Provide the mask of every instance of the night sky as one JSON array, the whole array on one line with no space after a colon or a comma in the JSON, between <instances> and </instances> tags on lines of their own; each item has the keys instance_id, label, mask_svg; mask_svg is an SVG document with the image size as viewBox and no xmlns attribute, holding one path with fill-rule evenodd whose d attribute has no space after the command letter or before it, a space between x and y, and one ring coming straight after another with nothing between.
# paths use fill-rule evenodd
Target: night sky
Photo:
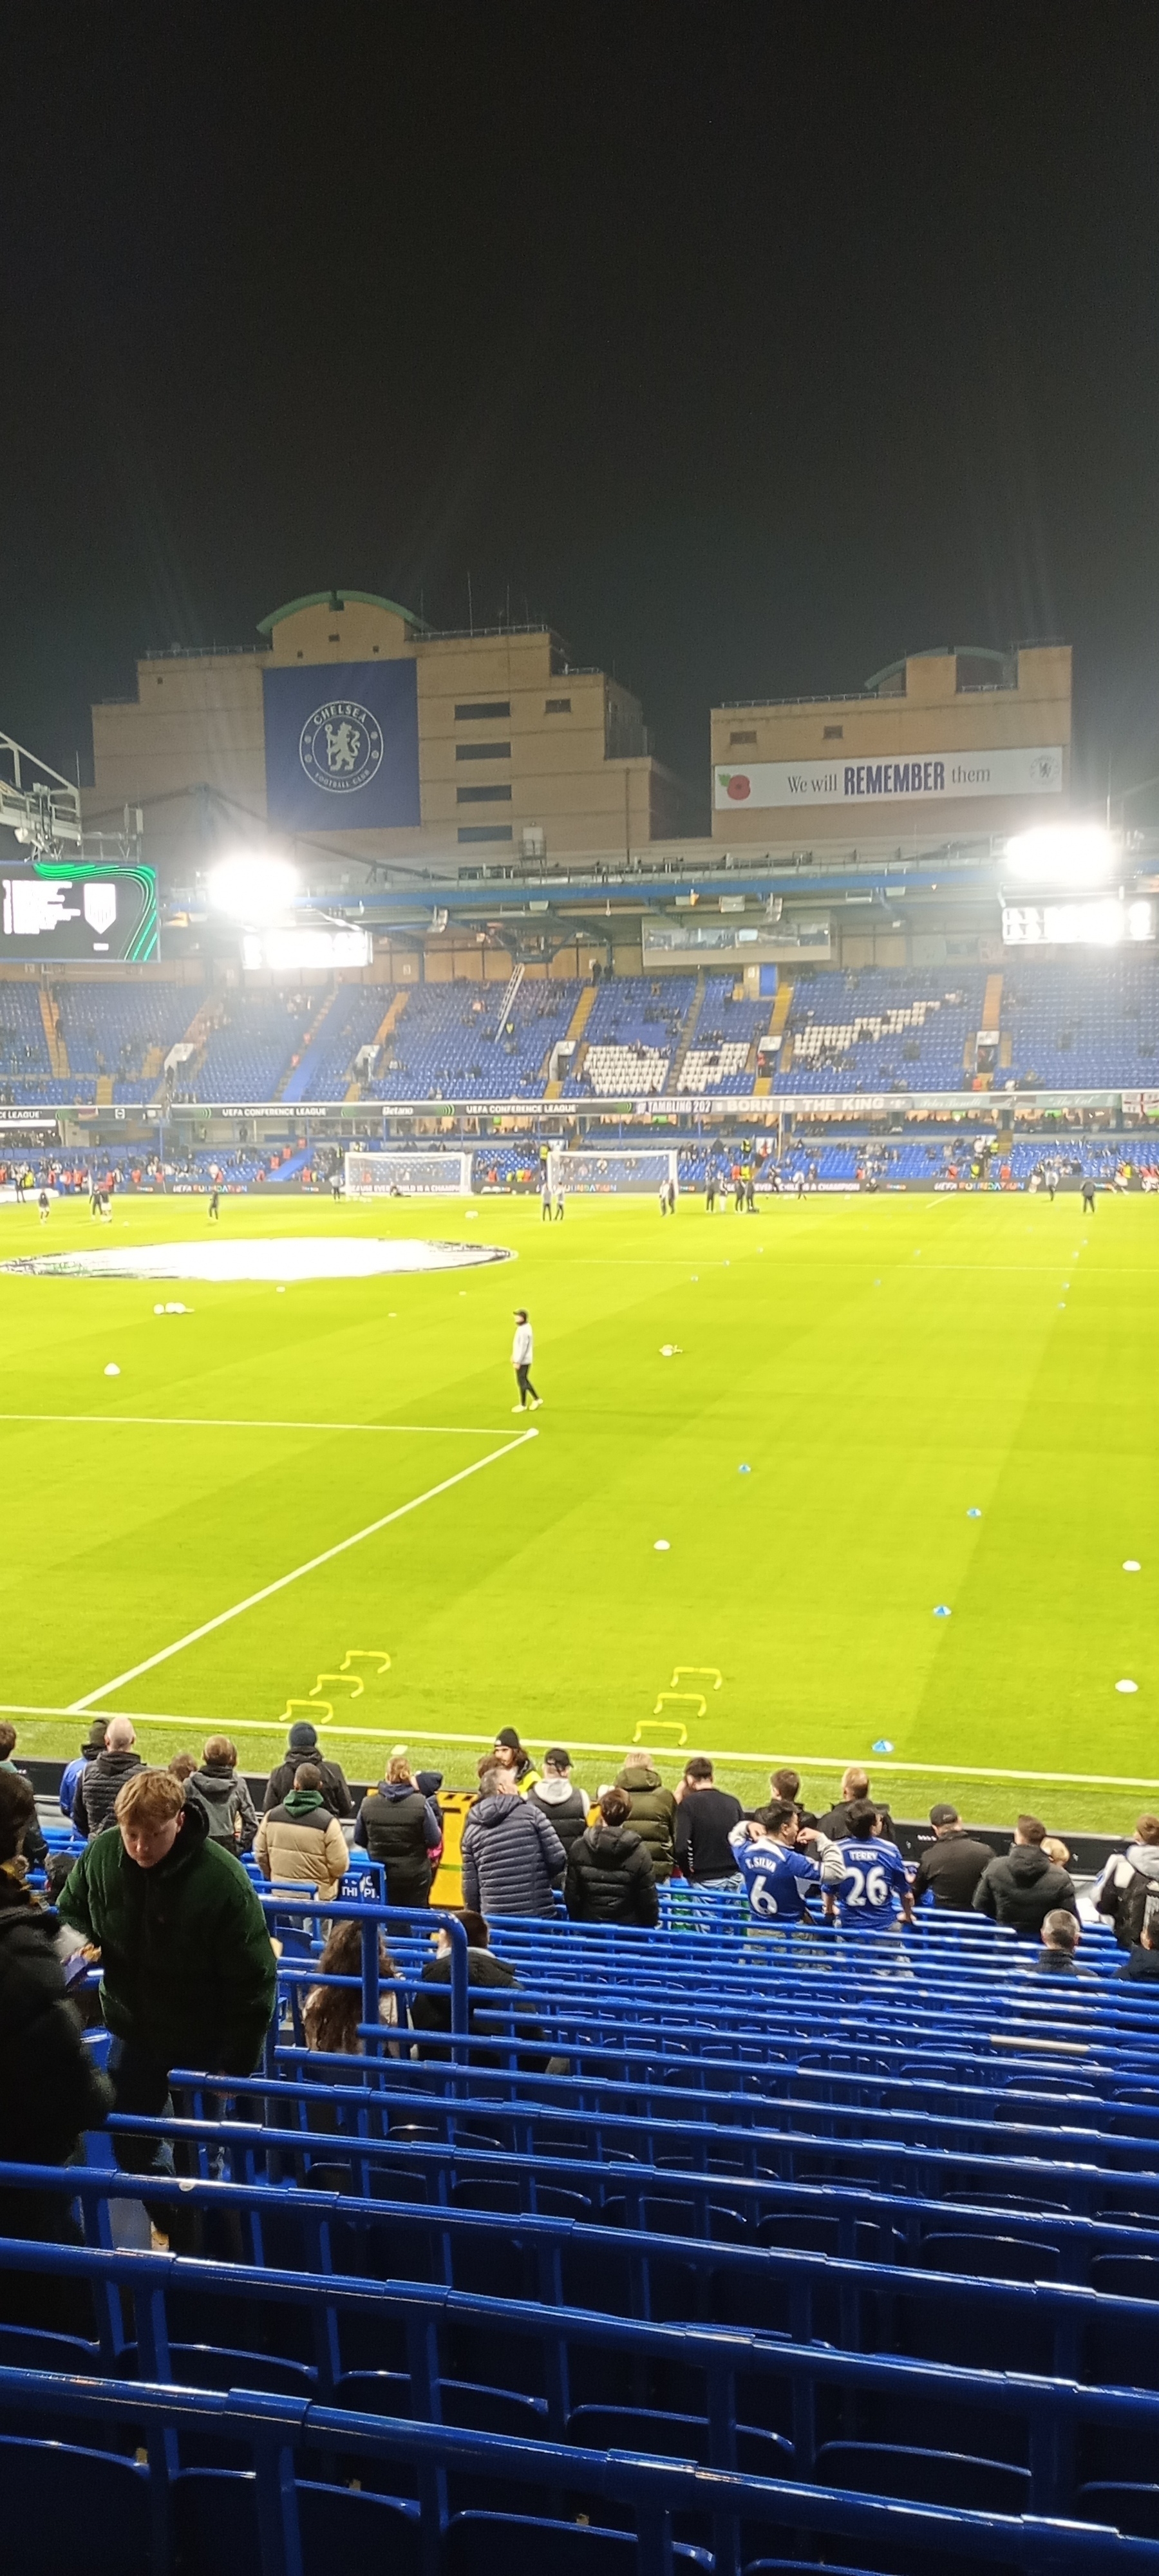
<instances>
[{"instance_id":1,"label":"night sky","mask_svg":"<svg viewBox=\"0 0 1159 2576\"><path fill-rule=\"evenodd\" d=\"M372 8L15 8L6 19L2 298L0 725L88 775L90 698L132 694L134 655L156 645L254 644L256 619L290 597L335 583L393 594L444 626L475 624L540 617L640 691L660 753L706 788L709 705L726 697L841 692L908 648L1059 635L1074 641L1081 783L1091 798L1159 771L1159 12L1134 8L920 10L382 5Z\"/></svg>"}]
</instances>

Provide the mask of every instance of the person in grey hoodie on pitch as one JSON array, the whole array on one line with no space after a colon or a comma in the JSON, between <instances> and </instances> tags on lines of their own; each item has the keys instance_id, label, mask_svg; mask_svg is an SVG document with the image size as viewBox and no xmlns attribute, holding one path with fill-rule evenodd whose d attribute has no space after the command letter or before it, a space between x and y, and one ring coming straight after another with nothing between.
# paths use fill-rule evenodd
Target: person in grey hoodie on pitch
<instances>
[{"instance_id":1,"label":"person in grey hoodie on pitch","mask_svg":"<svg viewBox=\"0 0 1159 2576\"><path fill-rule=\"evenodd\" d=\"M544 1756L542 1775L528 1793L529 1802L539 1807L551 1825L567 1852L588 1826L588 1801L583 1791L571 1779L570 1755L560 1746L548 1748Z\"/></svg>"}]
</instances>

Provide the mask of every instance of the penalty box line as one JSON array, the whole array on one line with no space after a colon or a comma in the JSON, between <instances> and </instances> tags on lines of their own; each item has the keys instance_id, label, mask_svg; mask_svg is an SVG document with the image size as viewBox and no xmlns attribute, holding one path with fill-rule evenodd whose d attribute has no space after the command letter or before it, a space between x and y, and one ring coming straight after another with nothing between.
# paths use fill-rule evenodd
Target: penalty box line
<instances>
[{"instance_id":1,"label":"penalty box line","mask_svg":"<svg viewBox=\"0 0 1159 2576\"><path fill-rule=\"evenodd\" d=\"M178 1640L70 1704L68 1715L82 1714L105 1698L305 1577L538 1437L538 1428L533 1427L518 1435L508 1436L503 1445L324 1550L182 1636Z\"/></svg>"}]
</instances>

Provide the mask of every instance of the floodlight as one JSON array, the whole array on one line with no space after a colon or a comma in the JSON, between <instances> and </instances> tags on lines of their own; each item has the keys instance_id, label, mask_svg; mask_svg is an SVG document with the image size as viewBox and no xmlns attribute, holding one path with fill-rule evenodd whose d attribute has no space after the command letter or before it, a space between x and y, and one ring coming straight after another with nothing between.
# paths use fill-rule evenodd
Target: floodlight
<instances>
[{"instance_id":1,"label":"floodlight","mask_svg":"<svg viewBox=\"0 0 1159 2576\"><path fill-rule=\"evenodd\" d=\"M299 886L296 871L287 860L256 853L240 852L220 862L212 871L207 884L212 905L237 920L260 925L278 919L290 906Z\"/></svg>"},{"instance_id":2,"label":"floodlight","mask_svg":"<svg viewBox=\"0 0 1159 2576\"><path fill-rule=\"evenodd\" d=\"M1013 836L1006 843L1005 858L1011 874L1026 883L1063 887L1093 887L1105 882L1113 869L1116 853L1112 837L1103 826L1088 823L1042 825Z\"/></svg>"}]
</instances>

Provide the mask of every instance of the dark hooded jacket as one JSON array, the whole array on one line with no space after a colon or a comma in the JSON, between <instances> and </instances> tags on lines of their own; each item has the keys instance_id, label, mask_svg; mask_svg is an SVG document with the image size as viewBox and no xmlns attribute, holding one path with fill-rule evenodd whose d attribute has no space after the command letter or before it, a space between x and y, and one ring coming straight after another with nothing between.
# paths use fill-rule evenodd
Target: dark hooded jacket
<instances>
[{"instance_id":1,"label":"dark hooded jacket","mask_svg":"<svg viewBox=\"0 0 1159 2576\"><path fill-rule=\"evenodd\" d=\"M296 1770L305 1763L315 1764L321 1774L321 1792L323 1803L338 1820L354 1816L354 1805L342 1766L322 1759L307 1747L293 1753L270 1773L263 1801L263 1810L267 1812L280 1805L293 1789Z\"/></svg>"},{"instance_id":2,"label":"dark hooded jacket","mask_svg":"<svg viewBox=\"0 0 1159 2576\"><path fill-rule=\"evenodd\" d=\"M896 1833L888 1807L871 1798L867 1800L855 1799L836 1803L826 1814L816 1820L818 1829L831 1840L838 1841L852 1837L850 1818L855 1807L865 1803L873 1804L879 1817L879 1838L896 1842Z\"/></svg>"},{"instance_id":3,"label":"dark hooded jacket","mask_svg":"<svg viewBox=\"0 0 1159 2576\"><path fill-rule=\"evenodd\" d=\"M582 1792L566 1775L551 1775L540 1778L527 1794L530 1802L539 1808L568 1852L586 1827L588 1816L588 1804Z\"/></svg>"},{"instance_id":4,"label":"dark hooded jacket","mask_svg":"<svg viewBox=\"0 0 1159 2576\"><path fill-rule=\"evenodd\" d=\"M7 1870L0 1870L0 2058L5 2074L0 2091L0 2161L63 2164L73 2152L83 2129L101 2124L111 2099L111 2088L84 2047L79 2019L67 1999L63 1974L55 1949L56 1921Z\"/></svg>"},{"instance_id":5,"label":"dark hooded jacket","mask_svg":"<svg viewBox=\"0 0 1159 2576\"><path fill-rule=\"evenodd\" d=\"M1038 1937L1046 1914L1057 1908L1078 1914L1075 1892L1069 1873L1050 1860L1039 1844L1013 1845L1007 1854L992 1859L983 1872L973 1895L973 1907L1024 1936Z\"/></svg>"},{"instance_id":6,"label":"dark hooded jacket","mask_svg":"<svg viewBox=\"0 0 1159 2576\"><path fill-rule=\"evenodd\" d=\"M568 1913L574 1920L635 1925L649 1929L658 1919L659 1907L652 1861L640 1834L628 1826L611 1827L603 1822L586 1830L573 1845L569 1854L564 1893Z\"/></svg>"},{"instance_id":7,"label":"dark hooded jacket","mask_svg":"<svg viewBox=\"0 0 1159 2576\"><path fill-rule=\"evenodd\" d=\"M673 1866L677 1802L672 1791L664 1786L658 1772L645 1760L629 1760L619 1769L615 1784L628 1796L632 1811L631 1824L645 1846L651 1859L655 1881L662 1884L671 1877Z\"/></svg>"},{"instance_id":8,"label":"dark hooded jacket","mask_svg":"<svg viewBox=\"0 0 1159 2576\"><path fill-rule=\"evenodd\" d=\"M256 1835L258 1820L246 1782L230 1763L207 1760L191 1777L192 1786L201 1797L208 1811L210 1838L237 1852L250 1850Z\"/></svg>"},{"instance_id":9,"label":"dark hooded jacket","mask_svg":"<svg viewBox=\"0 0 1159 2576\"><path fill-rule=\"evenodd\" d=\"M387 1903L398 1906L427 1904L432 1876L431 1853L438 1850L442 1840L439 1824L429 1803L411 1782L382 1782L361 1804L354 1832L354 1842L385 1867Z\"/></svg>"},{"instance_id":10,"label":"dark hooded jacket","mask_svg":"<svg viewBox=\"0 0 1159 2576\"><path fill-rule=\"evenodd\" d=\"M462 1837L463 1905L486 1916L513 1915L550 1916L553 1912L552 1887L562 1876L568 1855L542 1810L514 1791L481 1798L470 1809Z\"/></svg>"},{"instance_id":11,"label":"dark hooded jacket","mask_svg":"<svg viewBox=\"0 0 1159 2576\"><path fill-rule=\"evenodd\" d=\"M207 1812L199 1799L186 1798L183 1827L170 1853L152 1869L142 1869L128 1856L119 1832L98 1834L78 1860L58 1902L61 1919L102 1951L101 2001L106 2023L115 2036L131 2041L158 2064L242 2074L253 2072L276 2000L275 1960L261 1907L246 1871L232 1854L209 1838Z\"/></svg>"},{"instance_id":12,"label":"dark hooded jacket","mask_svg":"<svg viewBox=\"0 0 1159 2576\"><path fill-rule=\"evenodd\" d=\"M73 1808L73 1820L79 1832L87 1837L95 1836L112 1824L115 1801L122 1786L144 1764L141 1755L134 1750L122 1752L103 1752L87 1765L78 1779Z\"/></svg>"}]
</instances>

